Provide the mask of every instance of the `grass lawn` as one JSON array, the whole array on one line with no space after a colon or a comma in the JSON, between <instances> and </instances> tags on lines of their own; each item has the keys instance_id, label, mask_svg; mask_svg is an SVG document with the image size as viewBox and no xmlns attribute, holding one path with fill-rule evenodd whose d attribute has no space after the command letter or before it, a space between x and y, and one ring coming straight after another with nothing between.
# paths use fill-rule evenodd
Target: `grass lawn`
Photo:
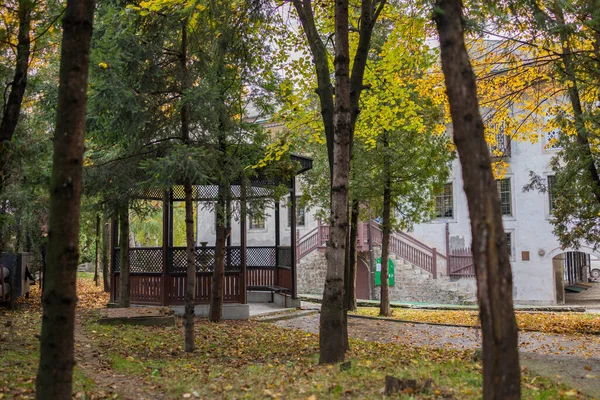
<instances>
[{"instance_id":1,"label":"grass lawn","mask_svg":"<svg viewBox=\"0 0 600 400\"><path fill-rule=\"evenodd\" d=\"M384 344L353 340L348 357L352 367L342 372L339 365L329 366L318 366L318 336L255 322L227 322L215 324L199 319L196 329L196 352L188 355L182 351L183 326L161 328L123 327L118 328L98 325L92 322L87 326L97 346L110 355L114 368L121 373L137 376L151 386L157 386L170 397L182 397L188 394L202 398L334 398L349 396L360 398L382 397L385 375L415 379L422 387L429 378L433 381L431 387L402 395L398 398L453 398L476 399L481 397L481 364L472 361L470 352L439 350L427 350L394 344ZM575 394L566 388L542 379L524 375L524 399L558 399Z\"/></svg>"},{"instance_id":2,"label":"grass lawn","mask_svg":"<svg viewBox=\"0 0 600 400\"><path fill-rule=\"evenodd\" d=\"M0 308L0 399L22 399L35 398L35 377L37 372L39 357L39 336L41 328L41 292L39 286L32 286L29 299L18 299L16 310L8 310ZM95 385L92 379L76 366L74 370L74 393L93 393ZM83 299L87 298L84 294Z\"/></svg>"},{"instance_id":3,"label":"grass lawn","mask_svg":"<svg viewBox=\"0 0 600 400\"><path fill-rule=\"evenodd\" d=\"M382 344L352 339L349 355L350 367L342 371L339 365L318 366L318 335L277 327L256 321L212 323L205 320L196 320L196 351L191 354L183 353L183 328L181 319L174 327L148 327L108 326L96 324L98 313L92 309L104 303L107 299L89 280L79 279L78 317L84 322L83 330L92 351L99 354L92 362L100 366L100 358L109 369L108 375L128 376L132 386L145 388L155 394L162 393L167 398L277 398L310 399L347 397L364 398L381 398L385 375L418 380L417 392L397 394L396 398L432 399L437 398L475 399L481 398L481 364L473 361L471 352L443 350L429 350L396 344ZM18 311L0 311L3 328L10 319L9 340L4 330L0 330L0 398L32 398L38 359L38 335L40 324L39 293L35 293ZM576 392L556 383L524 373L523 378L523 399L555 399L580 397ZM97 375L75 368L75 396L79 398L103 398L113 395L98 387L108 383L96 381Z\"/></svg>"},{"instance_id":4,"label":"grass lawn","mask_svg":"<svg viewBox=\"0 0 600 400\"><path fill-rule=\"evenodd\" d=\"M520 312L515 312L519 329L553 333L578 334L600 334L600 315L596 314L565 312ZM420 322L439 323L473 327L479 327L478 311L452 310L431 310L392 308L392 319ZM379 316L379 307L360 307L355 314L369 316Z\"/></svg>"},{"instance_id":5,"label":"grass lawn","mask_svg":"<svg viewBox=\"0 0 600 400\"><path fill-rule=\"evenodd\" d=\"M94 276L94 273L92 272L77 272L77 275L78 279L88 279L93 280ZM102 277L101 274L101 270L99 278L101 282Z\"/></svg>"}]
</instances>

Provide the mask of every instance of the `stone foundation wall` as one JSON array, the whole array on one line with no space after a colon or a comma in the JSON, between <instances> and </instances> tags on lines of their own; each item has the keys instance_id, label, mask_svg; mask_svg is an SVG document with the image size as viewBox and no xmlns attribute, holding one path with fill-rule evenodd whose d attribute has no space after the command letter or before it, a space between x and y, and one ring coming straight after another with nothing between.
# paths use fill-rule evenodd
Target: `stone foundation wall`
<instances>
[{"instance_id":1,"label":"stone foundation wall","mask_svg":"<svg viewBox=\"0 0 600 400\"><path fill-rule=\"evenodd\" d=\"M474 302L476 289L474 279L450 282L446 276L433 280L430 274L400 259L393 257L395 268L396 277L394 286L390 287L390 297L392 301L438 304L461 304ZM305 294L322 294L327 270L327 261L325 257L325 252L316 250L300 260L297 273L298 281L298 293ZM380 291L379 287L375 287L373 300L378 300ZM375 248L375 258L379 257L381 252Z\"/></svg>"},{"instance_id":2,"label":"stone foundation wall","mask_svg":"<svg viewBox=\"0 0 600 400\"><path fill-rule=\"evenodd\" d=\"M395 286L389 288L391 301L448 304L459 304L470 303L475 300L475 280L465 280L451 283L445 276L436 280L432 279L430 274L400 259L393 258L395 266ZM299 294L322 294L325 280L327 267L325 253L317 250L304 257L298 265L297 276ZM378 300L380 291L379 287L375 287L374 300ZM375 258L380 257L379 249L375 249Z\"/></svg>"},{"instance_id":3,"label":"stone foundation wall","mask_svg":"<svg viewBox=\"0 0 600 400\"><path fill-rule=\"evenodd\" d=\"M407 282L396 275L395 286L390 287L390 297L392 301L415 303L442 304L460 304L471 303L475 300L472 294L449 289L446 284L446 281L435 281L431 279L423 282ZM375 287L374 300L380 300L380 287Z\"/></svg>"},{"instance_id":4,"label":"stone foundation wall","mask_svg":"<svg viewBox=\"0 0 600 400\"><path fill-rule=\"evenodd\" d=\"M326 275L327 265L324 251L319 250L315 250L301 259L297 266L297 288L299 294L317 294L321 295L323 292Z\"/></svg>"}]
</instances>

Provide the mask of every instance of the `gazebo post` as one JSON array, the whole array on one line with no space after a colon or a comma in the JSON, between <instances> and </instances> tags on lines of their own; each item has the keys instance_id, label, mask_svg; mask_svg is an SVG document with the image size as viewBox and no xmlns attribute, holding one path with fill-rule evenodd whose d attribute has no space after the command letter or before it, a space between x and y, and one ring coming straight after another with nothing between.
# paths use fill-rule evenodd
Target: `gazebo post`
<instances>
[{"instance_id":1,"label":"gazebo post","mask_svg":"<svg viewBox=\"0 0 600 400\"><path fill-rule=\"evenodd\" d=\"M297 299L297 285L296 262L296 224L297 220L296 199L296 181L295 177L292 177L291 188L291 207L290 212L292 213L291 217L291 230L290 234L291 238L291 281L292 299Z\"/></svg>"},{"instance_id":2,"label":"gazebo post","mask_svg":"<svg viewBox=\"0 0 600 400\"><path fill-rule=\"evenodd\" d=\"M171 249L174 245L174 236L173 232L174 228L174 209L173 204L174 206L173 193L173 189L171 188L168 193L168 207L169 211L168 230L168 245Z\"/></svg>"},{"instance_id":3,"label":"gazebo post","mask_svg":"<svg viewBox=\"0 0 600 400\"><path fill-rule=\"evenodd\" d=\"M231 194L231 187L229 188L230 194L227 199L226 208L226 213L227 222L226 220L227 228L228 233L226 241L225 266L225 270L231 270L231 248L232 244L231 227L231 217L232 213L231 200L232 195Z\"/></svg>"},{"instance_id":4,"label":"gazebo post","mask_svg":"<svg viewBox=\"0 0 600 400\"><path fill-rule=\"evenodd\" d=\"M246 221L247 210L246 199L246 183L243 175L242 177L240 187L240 245L241 253L240 257L241 269L241 279L240 283L241 299L242 304L247 304L247 244Z\"/></svg>"},{"instance_id":5,"label":"gazebo post","mask_svg":"<svg viewBox=\"0 0 600 400\"><path fill-rule=\"evenodd\" d=\"M169 227L170 215L171 211L169 206L170 200L170 194L168 190L163 193L163 224L162 247L162 278L161 305L166 306L168 301L168 296L167 292L168 288L167 278L168 256L168 250L170 238L169 237Z\"/></svg>"},{"instance_id":6,"label":"gazebo post","mask_svg":"<svg viewBox=\"0 0 600 400\"><path fill-rule=\"evenodd\" d=\"M116 287L115 264L116 264L115 249L117 247L118 225L117 218L115 217L111 219L111 234L110 243L111 241L110 250L111 269L110 298L110 302L116 302Z\"/></svg>"},{"instance_id":7,"label":"gazebo post","mask_svg":"<svg viewBox=\"0 0 600 400\"><path fill-rule=\"evenodd\" d=\"M279 257L280 237L280 202L278 198L275 202L275 268L274 285L279 287L279 265L280 261Z\"/></svg>"}]
</instances>

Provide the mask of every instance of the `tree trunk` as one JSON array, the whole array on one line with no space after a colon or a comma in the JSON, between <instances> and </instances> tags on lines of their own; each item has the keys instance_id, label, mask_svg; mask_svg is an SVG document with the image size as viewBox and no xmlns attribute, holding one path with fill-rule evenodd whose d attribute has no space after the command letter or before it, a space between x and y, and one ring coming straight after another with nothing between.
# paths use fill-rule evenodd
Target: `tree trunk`
<instances>
[{"instance_id":1,"label":"tree trunk","mask_svg":"<svg viewBox=\"0 0 600 400\"><path fill-rule=\"evenodd\" d=\"M119 243L120 257L119 261L120 265L119 286L119 307L124 308L130 307L130 276L129 253L129 208L128 201L125 201L119 208Z\"/></svg>"},{"instance_id":2,"label":"tree trunk","mask_svg":"<svg viewBox=\"0 0 600 400\"><path fill-rule=\"evenodd\" d=\"M70 400L72 395L72 374L74 363L74 325L76 298L76 274L78 261L80 201L82 188L82 171L86 115L86 96L90 45L94 7L93 0L68 0L63 20L63 33L59 79L59 88L56 127L54 137L53 167L50 190L48 264L46 272L43 299L43 313L40 343L40 359L36 382L36 399Z\"/></svg>"},{"instance_id":3,"label":"tree trunk","mask_svg":"<svg viewBox=\"0 0 600 400\"><path fill-rule=\"evenodd\" d=\"M15 237L14 252L17 253L20 251L21 243L21 238L22 234L21 229L21 214L18 210L15 214L15 224L14 229L15 233Z\"/></svg>"},{"instance_id":4,"label":"tree trunk","mask_svg":"<svg viewBox=\"0 0 600 400\"><path fill-rule=\"evenodd\" d=\"M568 33L565 29L559 29L562 48L561 58L564 66L566 78L569 83L567 92L573 110L575 125L577 142L580 147L580 156L588 170L589 177L592 183L592 192L597 202L600 203L600 175L594 161L594 157L591 151L588 132L586 128L581 101L579 87L579 82L577 78ZM554 1L553 8L558 24L564 27L565 23L562 7L558 2Z\"/></svg>"},{"instance_id":5,"label":"tree trunk","mask_svg":"<svg viewBox=\"0 0 600 400\"><path fill-rule=\"evenodd\" d=\"M19 0L19 7L18 11L19 23L19 27L16 60L15 70L13 79L10 85L10 93L9 93L2 111L2 117L0 121L0 192L2 192L6 175L6 169L8 145L12 138L16 129L27 84L31 42L30 38L31 20L32 10L34 6L31 0Z\"/></svg>"},{"instance_id":6,"label":"tree trunk","mask_svg":"<svg viewBox=\"0 0 600 400\"><path fill-rule=\"evenodd\" d=\"M186 265L187 278L185 298L185 352L194 352L194 329L195 307L196 279L196 268L194 226L193 187L191 181L187 180L184 184L185 202L186 246ZM182 35L180 61L182 76L182 98L185 98L184 93L191 87L190 82L187 63L188 53L188 37L187 26L188 22L185 18L182 24ZM188 102L183 102L180 113L182 141L187 145L191 145L190 138L190 106Z\"/></svg>"},{"instance_id":7,"label":"tree trunk","mask_svg":"<svg viewBox=\"0 0 600 400\"><path fill-rule=\"evenodd\" d=\"M478 288L477 293L483 340L482 350L483 358L483 399L520 399L520 373L518 351L517 329L513 306L512 289L512 276L507 243L502 221L499 196L493 174L477 98L476 82L464 41L462 7L462 0L438 0L434 14L441 45L441 57L453 126L454 139L462 166L464 188L468 203L472 234L472 250Z\"/></svg>"},{"instance_id":8,"label":"tree trunk","mask_svg":"<svg viewBox=\"0 0 600 400\"><path fill-rule=\"evenodd\" d=\"M369 219L367 227L369 255L369 300L373 300L374 286L374 281L373 276L375 269L375 261L373 244L372 225L372 219L371 212L369 209Z\"/></svg>"},{"instance_id":9,"label":"tree trunk","mask_svg":"<svg viewBox=\"0 0 600 400\"><path fill-rule=\"evenodd\" d=\"M102 265L103 285L103 289L105 293L110 293L110 232L110 227L108 223L104 223L102 230Z\"/></svg>"},{"instance_id":10,"label":"tree trunk","mask_svg":"<svg viewBox=\"0 0 600 400\"><path fill-rule=\"evenodd\" d=\"M96 286L99 286L99 271L100 253L99 249L100 245L100 223L101 223L99 214L97 214L96 219L96 227L95 234L96 232L95 241L95 262L94 281Z\"/></svg>"},{"instance_id":11,"label":"tree trunk","mask_svg":"<svg viewBox=\"0 0 600 400\"><path fill-rule=\"evenodd\" d=\"M331 83L331 75L329 65L328 51L320 36L316 26L311 1L301 0L292 0L293 4L298 14L313 57L318 82L316 92L319 97L321 112L326 140L328 158L330 175L333 176L334 110L334 105L333 86Z\"/></svg>"},{"instance_id":12,"label":"tree trunk","mask_svg":"<svg viewBox=\"0 0 600 400\"><path fill-rule=\"evenodd\" d=\"M224 292L224 281L226 248L226 242L229 235L230 217L228 210L230 206L231 192L228 173L227 134L230 124L228 110L225 101L225 94L222 89L219 97L220 105L219 103L218 117L219 123L217 141L219 156L219 179L216 210L216 219L217 217L215 252L215 265L212 278L211 296L209 312L209 321L218 322L222 319L222 311ZM225 36L221 36L217 46L216 62L218 63L217 72L217 77L222 78L225 74L225 53L227 49L229 38Z\"/></svg>"},{"instance_id":13,"label":"tree trunk","mask_svg":"<svg viewBox=\"0 0 600 400\"><path fill-rule=\"evenodd\" d=\"M215 265L212 278L211 297L209 313L209 320L215 322L219 322L222 317L223 294L225 263L225 257L227 233L227 226L225 221L226 217L226 195L225 191L229 189L224 182L220 182L216 210L217 223L216 232L215 259Z\"/></svg>"},{"instance_id":14,"label":"tree trunk","mask_svg":"<svg viewBox=\"0 0 600 400\"><path fill-rule=\"evenodd\" d=\"M356 302L356 274L357 252L356 248L358 236L359 208L359 202L355 199L352 200L350 227L349 251L347 271L345 277L345 293L346 309L349 311L356 311L357 307Z\"/></svg>"},{"instance_id":15,"label":"tree trunk","mask_svg":"<svg viewBox=\"0 0 600 400\"><path fill-rule=\"evenodd\" d=\"M192 186L188 181L184 186L185 197L186 247L187 275L187 279L185 301L185 352L194 352L194 329L195 307L196 277L196 270L195 266L196 262L195 251L194 224L194 208L192 198Z\"/></svg>"},{"instance_id":16,"label":"tree trunk","mask_svg":"<svg viewBox=\"0 0 600 400\"><path fill-rule=\"evenodd\" d=\"M348 15L348 0L336 0L335 7L335 56L334 60L336 89L335 105L333 167L331 204L330 239L328 243L327 254L327 270L320 321L320 364L343 361L345 357L344 316L344 272L348 226L348 194L352 127L351 121L349 68Z\"/></svg>"},{"instance_id":17,"label":"tree trunk","mask_svg":"<svg viewBox=\"0 0 600 400\"><path fill-rule=\"evenodd\" d=\"M389 244L391 229L391 169L389 153L388 133L384 131L382 140L383 144L383 169L384 179L383 202L383 206L382 245L381 268L380 279L381 277L380 316L391 317L392 315L390 304L388 267L389 251Z\"/></svg>"}]
</instances>

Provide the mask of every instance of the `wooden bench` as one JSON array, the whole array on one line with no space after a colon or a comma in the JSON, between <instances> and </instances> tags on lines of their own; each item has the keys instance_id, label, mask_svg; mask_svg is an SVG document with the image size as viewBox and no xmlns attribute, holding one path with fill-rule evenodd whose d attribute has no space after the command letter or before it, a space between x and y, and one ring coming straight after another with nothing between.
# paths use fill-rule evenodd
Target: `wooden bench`
<instances>
[{"instance_id":1,"label":"wooden bench","mask_svg":"<svg viewBox=\"0 0 600 400\"><path fill-rule=\"evenodd\" d=\"M274 301L274 295L275 293L290 292L290 289L284 287L273 285L251 285L247 287L247 290L252 291L261 291L270 292L271 294L271 301L269 302L273 303Z\"/></svg>"}]
</instances>

